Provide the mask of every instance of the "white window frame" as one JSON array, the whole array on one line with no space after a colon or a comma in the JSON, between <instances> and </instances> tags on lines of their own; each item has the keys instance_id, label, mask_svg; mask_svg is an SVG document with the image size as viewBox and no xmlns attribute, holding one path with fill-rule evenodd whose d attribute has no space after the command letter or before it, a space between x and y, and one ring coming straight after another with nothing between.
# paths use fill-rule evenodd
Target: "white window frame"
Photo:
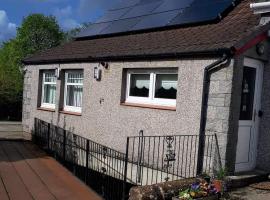
<instances>
[{"instance_id":1,"label":"white window frame","mask_svg":"<svg viewBox=\"0 0 270 200\"><path fill-rule=\"evenodd\" d=\"M64 111L80 113L82 112L82 107L70 106L66 105L67 93L67 88L69 85L78 86L82 86L83 88L83 83L67 83L68 75L68 74L73 73L78 73L78 71L80 71L83 75L83 70L67 70L65 72L65 80L64 97ZM82 106L83 104L83 99L82 101Z\"/></svg>"},{"instance_id":2,"label":"white window frame","mask_svg":"<svg viewBox=\"0 0 270 200\"><path fill-rule=\"evenodd\" d=\"M41 103L41 108L44 108L55 109L55 104L45 103L43 102L44 98L44 93L45 85L55 85L56 87L57 81L55 78L56 81L54 82L45 82L45 74L50 72L51 73L54 71L52 70L44 70L42 73L42 88ZM55 94L55 100L53 101L56 101L56 96Z\"/></svg>"},{"instance_id":3,"label":"white window frame","mask_svg":"<svg viewBox=\"0 0 270 200\"><path fill-rule=\"evenodd\" d=\"M127 71L126 93L126 98L125 102L127 103L144 104L148 105L167 106L176 107L176 99L155 98L156 75L163 74L177 74L178 76L178 71L177 69L165 70L152 70L136 69L132 69ZM150 76L149 89L149 97L142 97L130 96L130 89L131 75L134 74L149 74Z\"/></svg>"}]
</instances>

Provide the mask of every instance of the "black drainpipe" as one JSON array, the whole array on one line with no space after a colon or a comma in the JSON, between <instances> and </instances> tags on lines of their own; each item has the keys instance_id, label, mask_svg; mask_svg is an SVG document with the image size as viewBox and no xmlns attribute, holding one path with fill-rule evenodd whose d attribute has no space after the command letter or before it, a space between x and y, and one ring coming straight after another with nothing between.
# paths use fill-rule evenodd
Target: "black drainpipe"
<instances>
[{"instance_id":1,"label":"black drainpipe","mask_svg":"<svg viewBox=\"0 0 270 200\"><path fill-rule=\"evenodd\" d=\"M231 55L227 53L228 54L224 54L222 58L204 68L203 90L202 95L201 114L200 123L199 142L198 152L197 165L197 175L199 175L203 173L204 149L205 147L205 132L207 117L208 102L209 92L210 79L210 75L212 71L217 71L221 65L222 67L223 68L228 67L231 61Z\"/></svg>"}]
</instances>

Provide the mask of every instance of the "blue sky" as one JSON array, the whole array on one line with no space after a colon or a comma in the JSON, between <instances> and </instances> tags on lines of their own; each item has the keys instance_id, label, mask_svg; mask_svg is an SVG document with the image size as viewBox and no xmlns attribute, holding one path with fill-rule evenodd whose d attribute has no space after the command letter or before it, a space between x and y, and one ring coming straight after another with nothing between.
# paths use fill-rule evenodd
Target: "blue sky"
<instances>
[{"instance_id":1,"label":"blue sky","mask_svg":"<svg viewBox=\"0 0 270 200\"><path fill-rule=\"evenodd\" d=\"M121 0L0 0L0 42L10 39L16 35L16 28L21 24L23 17L24 17L32 13L42 13L46 15L55 15L59 23L63 30L68 30L77 26L84 22L89 22L94 21L104 13L108 8L114 4L119 2Z\"/></svg>"}]
</instances>

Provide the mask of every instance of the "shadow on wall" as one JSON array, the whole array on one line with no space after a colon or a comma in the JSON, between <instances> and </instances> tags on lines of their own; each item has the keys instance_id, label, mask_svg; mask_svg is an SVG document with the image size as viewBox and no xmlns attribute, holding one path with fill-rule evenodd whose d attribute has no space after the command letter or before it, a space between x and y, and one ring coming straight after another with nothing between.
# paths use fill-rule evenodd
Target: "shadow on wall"
<instances>
[{"instance_id":1,"label":"shadow on wall","mask_svg":"<svg viewBox=\"0 0 270 200\"><path fill-rule=\"evenodd\" d=\"M3 121L21 121L22 119L22 102L20 99L19 101L10 103L10 102L1 103L0 106L0 120Z\"/></svg>"}]
</instances>

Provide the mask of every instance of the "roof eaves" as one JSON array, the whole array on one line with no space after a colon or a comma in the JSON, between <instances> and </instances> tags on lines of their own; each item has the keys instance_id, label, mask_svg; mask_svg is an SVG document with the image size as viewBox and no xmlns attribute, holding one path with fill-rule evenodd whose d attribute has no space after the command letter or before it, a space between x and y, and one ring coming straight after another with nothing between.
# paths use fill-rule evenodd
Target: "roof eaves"
<instances>
[{"instance_id":1,"label":"roof eaves","mask_svg":"<svg viewBox=\"0 0 270 200\"><path fill-rule=\"evenodd\" d=\"M43 60L42 59L36 60L28 60L26 59L22 61L24 65L46 64L55 64L64 63L91 62L112 61L133 61L154 60L158 60L171 59L184 58L205 57L218 57L224 54L224 53L228 54L232 54L232 50L229 46L229 48L211 49L212 50L199 51L179 52L163 54L137 55L120 56L98 57L79 58L61 59L55 59L47 60L49 59Z\"/></svg>"}]
</instances>

